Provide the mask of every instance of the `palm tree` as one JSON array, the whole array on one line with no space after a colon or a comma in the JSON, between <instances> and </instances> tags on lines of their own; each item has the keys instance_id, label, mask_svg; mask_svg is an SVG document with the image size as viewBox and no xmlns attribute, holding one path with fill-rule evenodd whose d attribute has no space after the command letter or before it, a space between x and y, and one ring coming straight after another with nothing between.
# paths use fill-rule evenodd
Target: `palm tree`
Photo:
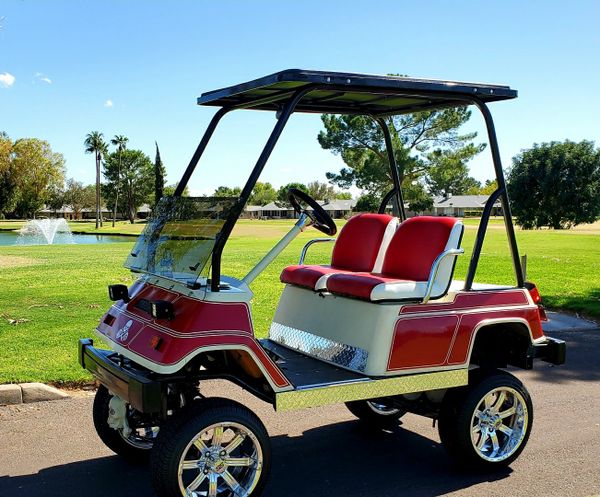
<instances>
[{"instance_id":1,"label":"palm tree","mask_svg":"<svg viewBox=\"0 0 600 497\"><path fill-rule=\"evenodd\" d=\"M101 215L100 194L100 167L103 156L107 153L107 146L104 141L103 134L97 131L93 131L87 135L84 144L86 153L94 153L96 162L96 230L102 225Z\"/></svg>"},{"instance_id":2,"label":"palm tree","mask_svg":"<svg viewBox=\"0 0 600 497\"><path fill-rule=\"evenodd\" d=\"M126 147L128 140L127 136L121 135L115 135L111 140L111 144L117 147L118 156L119 160L118 165L118 170L116 186L116 193L114 206L113 215L112 227L115 227L116 215L117 207L118 203L119 189L120 180L121 160L121 155L123 151Z\"/></svg>"}]
</instances>

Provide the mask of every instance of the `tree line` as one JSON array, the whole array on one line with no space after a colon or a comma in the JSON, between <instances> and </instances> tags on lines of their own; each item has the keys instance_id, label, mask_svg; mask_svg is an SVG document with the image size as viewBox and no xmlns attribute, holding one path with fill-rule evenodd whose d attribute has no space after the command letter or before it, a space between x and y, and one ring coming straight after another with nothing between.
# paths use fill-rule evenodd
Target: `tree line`
<instances>
[{"instance_id":1,"label":"tree line","mask_svg":"<svg viewBox=\"0 0 600 497\"><path fill-rule=\"evenodd\" d=\"M273 202L280 206L288 205L288 191L292 188L300 189L314 198L319 200L328 201L336 199L352 199L351 193L336 190L333 186L318 181L314 181L306 184L295 182L289 183L276 189L268 182L257 182L248 200L249 205L258 205L263 206ZM217 197L238 197L241 193L241 187L234 187L220 186L213 192L212 196Z\"/></svg>"},{"instance_id":2,"label":"tree line","mask_svg":"<svg viewBox=\"0 0 600 497\"><path fill-rule=\"evenodd\" d=\"M36 212L46 204L51 204L56 201L57 196L63 184L65 175L65 160L61 154L52 151L50 144L46 141L35 138L22 138L13 140L4 132L0 132L0 217L17 217L21 218L34 217Z\"/></svg>"},{"instance_id":3,"label":"tree line","mask_svg":"<svg viewBox=\"0 0 600 497\"><path fill-rule=\"evenodd\" d=\"M506 175L507 186L515 221L525 229L548 227L559 229L600 220L600 152L591 141L574 142L567 141L536 144L514 157ZM413 212L430 211L434 195L491 194L497 189L496 181L490 179L483 185L469 175L468 162L485 149L484 145L476 143L477 133L462 133L461 129L471 117L471 111L464 107L443 110L422 112L385 118L385 123L390 131L394 156L398 169L405 200ZM356 205L358 211L375 211L385 194L393 188L384 137L380 128L372 119L362 116L342 116L326 114L321 116L324 128L316 138L322 147L342 157L345 166L339 171L327 173L327 179L344 190L353 185L365 192Z\"/></svg>"},{"instance_id":4,"label":"tree line","mask_svg":"<svg viewBox=\"0 0 600 497\"><path fill-rule=\"evenodd\" d=\"M160 156L159 148L157 142L154 164L144 151L126 148L130 139L123 135L115 135L108 143L104 138L103 134L98 131L92 131L86 137L84 141L85 152L94 155L96 170L95 200L96 218L96 228L102 226L102 218L101 207L103 198L107 206L111 206L113 227L118 213L123 215L133 224L138 208L144 203L149 203L153 205L171 188L174 192L175 186L170 188L165 186L165 180L166 172ZM102 184L101 175L106 180ZM113 152L108 148L113 145Z\"/></svg>"},{"instance_id":5,"label":"tree line","mask_svg":"<svg viewBox=\"0 0 600 497\"><path fill-rule=\"evenodd\" d=\"M176 185L165 186L165 171L157 144L154 163L142 150L129 149L127 136L116 135L107 142L99 131L87 134L84 144L86 152L93 155L96 172L96 185L86 186L72 178L65 181L65 162L62 155L53 151L47 141L34 138L11 139L6 133L0 131L0 217L32 217L45 205L55 210L69 204L77 218L84 209L95 207L97 226L102 224L102 201L110 208L113 225L118 213L133 222L139 206L146 202L154 206L157 199L174 192ZM567 141L536 144L514 157L507 173L507 185L516 222L526 229L543 227L566 228L582 223L592 222L600 218L600 152L591 141L574 142ZM420 212L431 210L433 195L492 194L497 188L495 181L489 180L483 185L469 175L468 162L486 147L476 142L477 133L461 133L460 128L470 119L470 111L464 108L422 112L387 118L386 123L392 136L392 146L405 198L411 211ZM341 156L345 166L339 171L326 173L330 184L315 181L307 184L291 183L276 189L269 183L257 183L249 200L252 205L287 204L287 191L293 187L301 189L318 200L350 199L349 189L352 185L364 191L356 206L356 211L376 211L383 197L392 187L384 138L380 128L369 119L361 116L340 116L322 115L323 129L316 138L323 148ZM242 189L222 186L213 191L213 196L238 197Z\"/></svg>"}]
</instances>

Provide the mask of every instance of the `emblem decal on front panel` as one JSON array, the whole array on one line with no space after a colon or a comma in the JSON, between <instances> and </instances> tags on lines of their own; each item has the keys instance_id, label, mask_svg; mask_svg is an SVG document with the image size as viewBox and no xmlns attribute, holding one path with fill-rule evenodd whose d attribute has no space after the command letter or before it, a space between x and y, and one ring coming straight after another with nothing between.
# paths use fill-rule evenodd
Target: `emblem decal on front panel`
<instances>
[{"instance_id":1,"label":"emblem decal on front panel","mask_svg":"<svg viewBox=\"0 0 600 497\"><path fill-rule=\"evenodd\" d=\"M133 323L133 321L132 320L128 320L126 324L121 328L117 331L116 337L117 339L123 342L127 340L128 336L129 329L130 329Z\"/></svg>"}]
</instances>

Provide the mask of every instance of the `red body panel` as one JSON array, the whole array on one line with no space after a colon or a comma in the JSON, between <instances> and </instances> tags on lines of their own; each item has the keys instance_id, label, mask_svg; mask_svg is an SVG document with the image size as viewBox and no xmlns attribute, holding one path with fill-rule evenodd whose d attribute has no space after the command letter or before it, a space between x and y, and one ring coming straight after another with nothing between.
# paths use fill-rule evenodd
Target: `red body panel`
<instances>
[{"instance_id":1,"label":"red body panel","mask_svg":"<svg viewBox=\"0 0 600 497\"><path fill-rule=\"evenodd\" d=\"M160 366L171 366L178 363L198 349L217 346L232 347L237 345L251 350L267 372L274 384L280 387L288 386L289 382L269 357L254 337L249 308L245 303L226 303L202 301L152 285L135 283L130 289L131 299L128 303L120 302L114 305L102 319L97 330L115 343ZM175 310L175 318L171 320L155 320L144 310L139 308L140 301L144 299L149 300L165 300L173 303ZM161 338L157 346L153 347L151 340L155 337Z\"/></svg>"},{"instance_id":2,"label":"red body panel","mask_svg":"<svg viewBox=\"0 0 600 497\"><path fill-rule=\"evenodd\" d=\"M388 370L424 367L441 366L445 364L454 334L460 319L457 315L444 316L417 317L398 320L396 324L392 346L388 363Z\"/></svg>"},{"instance_id":3,"label":"red body panel","mask_svg":"<svg viewBox=\"0 0 600 497\"><path fill-rule=\"evenodd\" d=\"M388 371L437 366L452 366L466 364L477 330L487 322L499 320L526 322L531 330L531 338L535 340L543 336L537 305L531 303L524 289L459 292L452 302L422 305L406 305L401 308L396 326L388 363Z\"/></svg>"}]
</instances>

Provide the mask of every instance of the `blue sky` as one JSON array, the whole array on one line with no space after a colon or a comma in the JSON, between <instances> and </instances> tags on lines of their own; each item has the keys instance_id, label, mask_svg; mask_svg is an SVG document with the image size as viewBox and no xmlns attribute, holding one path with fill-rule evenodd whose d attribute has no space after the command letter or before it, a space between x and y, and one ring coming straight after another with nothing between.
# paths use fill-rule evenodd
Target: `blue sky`
<instances>
[{"instance_id":1,"label":"blue sky","mask_svg":"<svg viewBox=\"0 0 600 497\"><path fill-rule=\"evenodd\" d=\"M154 159L154 140L158 140L170 183L178 180L214 110L195 105L198 94L291 67L373 73L402 73L410 76L507 84L519 90L519 99L492 105L505 168L513 155L539 141L598 139L600 104L597 94L600 83L600 3L592 1L418 2L305 1L301 2L108 1L2 0L0 9L0 128L13 137L40 137L66 157L67 174L89 184L94 180L94 157L84 154L82 142L87 132L98 129L107 137L125 133L131 148L140 148ZM257 112L237 112L225 118L191 183L193 193L209 193L219 184L240 185L244 182L274 121L273 115ZM261 178L278 186L291 181L325 180L325 171L337 171L342 164L339 158L320 148L315 138L321 126L318 116L294 115ZM493 176L488 152L472 163L472 174L481 180ZM470 126L482 132L482 120L476 114Z\"/></svg>"}]
</instances>

